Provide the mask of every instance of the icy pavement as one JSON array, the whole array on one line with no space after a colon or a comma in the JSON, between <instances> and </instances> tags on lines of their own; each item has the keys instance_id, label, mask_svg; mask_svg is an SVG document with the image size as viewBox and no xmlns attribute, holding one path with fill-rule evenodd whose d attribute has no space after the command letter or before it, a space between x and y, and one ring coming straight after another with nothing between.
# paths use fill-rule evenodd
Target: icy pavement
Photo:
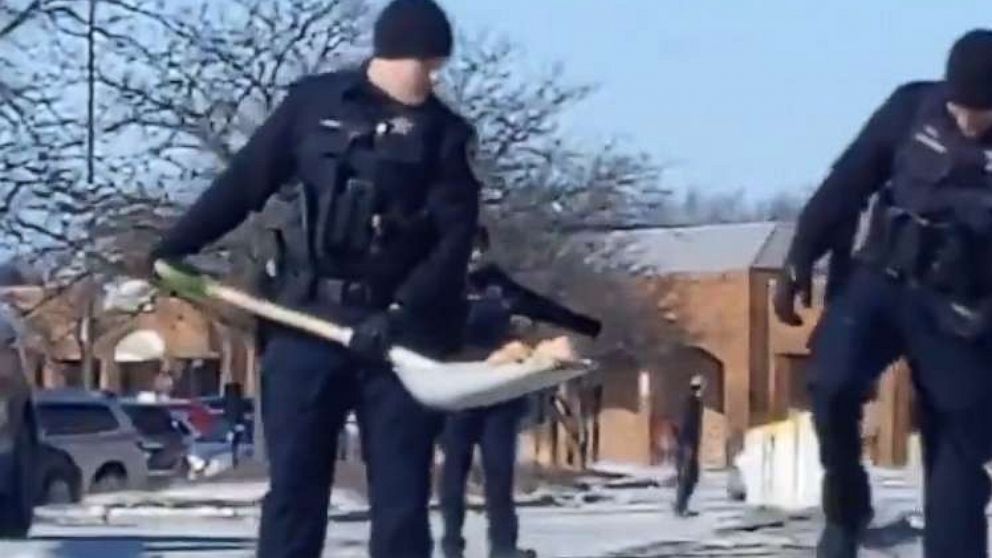
<instances>
[{"instance_id":1,"label":"icy pavement","mask_svg":"<svg viewBox=\"0 0 992 558\"><path fill-rule=\"evenodd\" d=\"M726 473L706 471L691 506L698 514L682 520L671 513L673 490L658 471L627 471L625 476L585 476L569 486L543 487L539 492L521 500L521 545L536 549L542 558L675 557L810 557L820 521L815 513L790 513L757 509L726 499ZM0 544L0 556L7 558L36 557L59 558L203 557L240 558L252 556L258 521L258 502L266 487L262 482L240 482L181 487L154 493L130 493L91 499L83 506L42 509L30 542ZM325 555L346 558L365 556L368 533L367 512L358 495L338 490L333 501ZM917 492L902 473L877 473L876 478L879 523L893 522L918 508ZM485 518L480 511L470 512L466 527L470 557L486 557ZM920 556L913 538L885 548L863 552L865 558ZM436 510L431 514L435 536L440 535L441 525Z\"/></svg>"}]
</instances>

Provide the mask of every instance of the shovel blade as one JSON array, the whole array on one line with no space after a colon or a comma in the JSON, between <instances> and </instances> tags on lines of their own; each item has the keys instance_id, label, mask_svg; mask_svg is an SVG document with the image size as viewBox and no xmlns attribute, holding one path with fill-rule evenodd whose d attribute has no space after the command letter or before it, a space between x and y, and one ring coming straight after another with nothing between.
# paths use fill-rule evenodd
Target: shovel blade
<instances>
[{"instance_id":1,"label":"shovel blade","mask_svg":"<svg viewBox=\"0 0 992 558\"><path fill-rule=\"evenodd\" d=\"M493 405L514 399L564 383L579 377L593 370L594 366L586 361L562 364L534 359L518 363L498 365L491 365L484 362L441 363L428 367L395 366L395 371L405 386L417 400L429 407L447 411L454 411Z\"/></svg>"}]
</instances>

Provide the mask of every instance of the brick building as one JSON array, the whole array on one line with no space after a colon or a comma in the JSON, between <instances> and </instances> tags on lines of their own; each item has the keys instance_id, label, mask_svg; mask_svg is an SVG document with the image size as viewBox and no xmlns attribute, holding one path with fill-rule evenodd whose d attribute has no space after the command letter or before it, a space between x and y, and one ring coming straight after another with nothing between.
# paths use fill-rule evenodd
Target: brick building
<instances>
[{"instance_id":1,"label":"brick building","mask_svg":"<svg viewBox=\"0 0 992 558\"><path fill-rule=\"evenodd\" d=\"M669 458L691 375L699 373L708 379L702 458L708 466L725 466L742 445L743 435L749 428L786 417L790 409L805 409L804 365L809 354L804 345L820 311L820 300L806 314L805 327L792 329L777 322L771 311L770 300L775 277L783 262L793 233L793 225L778 223L750 223L678 228L664 228L577 234L575 239L590 256L587 260L627 272L631 277L631 287L648 292L657 320L666 322L674 342L663 357L646 362L633 353L629 358L604 361L600 371L578 384L562 387L554 401L539 412L538 423L524 436L523 451L538 463L579 467L596 460L645 464L657 463ZM881 382L877 400L868 406L866 438L872 456L882 463L896 463L905 459L905 438L910 427L908 374L899 366Z\"/></svg>"},{"instance_id":2,"label":"brick building","mask_svg":"<svg viewBox=\"0 0 992 558\"><path fill-rule=\"evenodd\" d=\"M88 331L92 387L127 394L154 389L156 379L164 373L169 374L175 396L215 395L226 382L241 382L249 396L256 391L255 360L254 341L252 336L223 320L179 299L159 297L151 308L132 314L100 311L104 291L83 281L67 289L55 291L36 285L0 286L0 297L20 310L28 327L27 345L31 378L37 387L84 386L84 340ZM161 358L150 359L132 349L136 346L150 344L161 347Z\"/></svg>"}]
</instances>

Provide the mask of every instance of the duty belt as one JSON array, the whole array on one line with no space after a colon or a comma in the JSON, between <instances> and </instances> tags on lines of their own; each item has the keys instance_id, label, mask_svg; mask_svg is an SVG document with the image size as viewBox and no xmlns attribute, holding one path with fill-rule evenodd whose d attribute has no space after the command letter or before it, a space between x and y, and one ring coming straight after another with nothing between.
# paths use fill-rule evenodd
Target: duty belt
<instances>
[{"instance_id":1,"label":"duty belt","mask_svg":"<svg viewBox=\"0 0 992 558\"><path fill-rule=\"evenodd\" d=\"M281 299L296 303L306 303L316 301L355 307L370 307L374 306L372 290L366 283L359 281L320 277L309 272L287 271L275 280L280 284L279 290Z\"/></svg>"},{"instance_id":2,"label":"duty belt","mask_svg":"<svg viewBox=\"0 0 992 558\"><path fill-rule=\"evenodd\" d=\"M324 278L316 278L313 285L313 295L316 300L326 300L346 306L367 307L372 306L373 302L371 290L366 283L338 279Z\"/></svg>"}]
</instances>

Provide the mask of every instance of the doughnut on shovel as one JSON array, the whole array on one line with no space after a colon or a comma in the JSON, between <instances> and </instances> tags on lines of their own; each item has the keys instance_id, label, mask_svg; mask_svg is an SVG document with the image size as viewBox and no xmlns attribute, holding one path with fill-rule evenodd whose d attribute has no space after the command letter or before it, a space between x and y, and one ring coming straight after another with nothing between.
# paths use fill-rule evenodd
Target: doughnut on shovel
<instances>
[{"instance_id":1,"label":"doughnut on shovel","mask_svg":"<svg viewBox=\"0 0 992 558\"><path fill-rule=\"evenodd\" d=\"M563 351L537 349L514 358L472 362L443 362L431 359L399 346L393 346L387 356L400 380L411 394L424 405L443 410L458 410L492 405L551 387L578 377L594 369L594 363L569 356L562 358ZM160 260L154 264L160 287L192 301L209 299L230 305L270 321L279 323L343 345L348 344L353 331L321 318L276 304L223 284L205 275L188 273Z\"/></svg>"}]
</instances>

